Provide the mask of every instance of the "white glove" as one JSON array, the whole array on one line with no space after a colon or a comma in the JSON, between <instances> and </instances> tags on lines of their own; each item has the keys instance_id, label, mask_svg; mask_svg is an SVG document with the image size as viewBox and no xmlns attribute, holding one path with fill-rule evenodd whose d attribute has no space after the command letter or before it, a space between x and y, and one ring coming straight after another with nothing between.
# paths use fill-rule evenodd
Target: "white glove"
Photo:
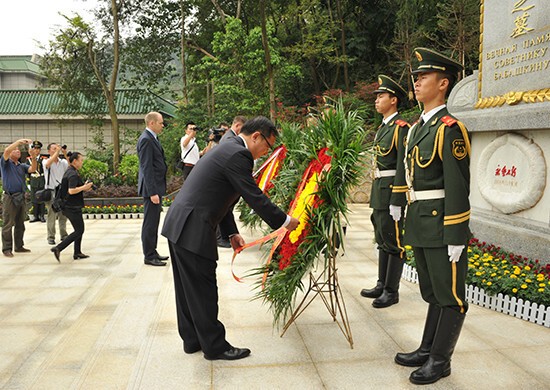
<instances>
[{"instance_id":1,"label":"white glove","mask_svg":"<svg viewBox=\"0 0 550 390\"><path fill-rule=\"evenodd\" d=\"M391 205L389 207L389 212L392 217L394 221L398 221L401 219L402 211L401 206Z\"/></svg>"},{"instance_id":2,"label":"white glove","mask_svg":"<svg viewBox=\"0 0 550 390\"><path fill-rule=\"evenodd\" d=\"M465 245L448 245L448 249L449 261L452 262L458 262L463 251L465 247Z\"/></svg>"}]
</instances>

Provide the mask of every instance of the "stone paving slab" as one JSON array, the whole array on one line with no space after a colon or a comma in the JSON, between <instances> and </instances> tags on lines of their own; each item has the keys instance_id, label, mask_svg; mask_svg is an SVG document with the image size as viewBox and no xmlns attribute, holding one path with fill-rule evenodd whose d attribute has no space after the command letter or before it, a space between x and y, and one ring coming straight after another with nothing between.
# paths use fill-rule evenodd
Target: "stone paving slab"
<instances>
[{"instance_id":1,"label":"stone paving slab","mask_svg":"<svg viewBox=\"0 0 550 390\"><path fill-rule=\"evenodd\" d=\"M25 242L33 252L0 259L0 388L5 389L387 389L415 389L408 379L411 369L393 364L395 352L416 349L422 332L426 307L415 284L401 282L400 304L384 309L373 309L370 300L360 297L359 290L375 285L377 269L369 207L351 204L350 222L346 239L346 253L338 259L338 272L354 342L352 350L320 299L316 299L281 338L279 330L273 328L271 315L261 301L253 300L255 280L247 280L242 284L233 281L230 268L231 250L221 249L218 273L220 300L220 318L226 326L228 341L235 345L252 348L251 356L238 362L206 361L200 353L185 355L177 331L171 267L150 267L143 264L140 239L141 220L86 220L83 249L91 258L73 262L71 246L62 255L61 264L56 262L46 241L46 225L40 223L26 224ZM453 375L426 388L441 389L550 389L550 373L547 354L550 347L550 329L472 305L453 359ZM260 264L260 252L252 247L237 257L235 272L240 276ZM159 253L168 254L166 240L159 238ZM259 233L243 230L246 241L258 237Z\"/></svg>"}]
</instances>

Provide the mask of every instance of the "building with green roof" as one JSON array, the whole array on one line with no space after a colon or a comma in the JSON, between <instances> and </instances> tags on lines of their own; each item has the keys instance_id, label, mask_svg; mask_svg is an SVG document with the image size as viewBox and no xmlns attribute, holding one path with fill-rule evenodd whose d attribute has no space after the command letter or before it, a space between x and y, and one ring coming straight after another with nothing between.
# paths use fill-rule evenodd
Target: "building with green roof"
<instances>
[{"instance_id":1,"label":"building with green roof","mask_svg":"<svg viewBox=\"0 0 550 390\"><path fill-rule=\"evenodd\" d=\"M71 150L84 151L95 146L91 141L95 134L93 130L97 129L96 120L91 120L91 113L96 112L104 113L99 116L105 143L109 144L112 139L110 119L106 105L102 102L99 107L95 107L93 102L81 94L77 96L70 96L64 91L44 88L46 81L40 73L39 65L29 56L0 56L0 145L7 145L20 138L29 138L40 141L45 145L52 142L68 145ZM153 111L161 112L165 117L173 117L176 109L173 103L149 91L142 89L118 89L115 94L120 130L120 137L122 141L127 131L141 131L144 127L143 119L146 113ZM70 108L61 109L61 102L71 100Z\"/></svg>"}]
</instances>

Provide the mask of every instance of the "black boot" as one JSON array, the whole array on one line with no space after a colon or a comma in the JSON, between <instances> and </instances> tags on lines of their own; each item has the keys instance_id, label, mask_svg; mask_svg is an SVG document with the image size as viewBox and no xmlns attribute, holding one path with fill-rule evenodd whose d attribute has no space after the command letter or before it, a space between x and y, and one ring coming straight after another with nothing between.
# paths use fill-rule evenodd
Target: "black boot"
<instances>
[{"instance_id":1,"label":"black boot","mask_svg":"<svg viewBox=\"0 0 550 390\"><path fill-rule=\"evenodd\" d=\"M421 344L417 350L409 353L397 353L394 360L399 365L411 367L420 367L428 360L438 324L441 311L440 307L434 304L429 304Z\"/></svg>"},{"instance_id":2,"label":"black boot","mask_svg":"<svg viewBox=\"0 0 550 390\"><path fill-rule=\"evenodd\" d=\"M394 255L389 255L388 265L384 289L381 295L373 301L372 305L376 308L383 308L399 303L399 295L398 291L404 263L404 260Z\"/></svg>"},{"instance_id":3,"label":"black boot","mask_svg":"<svg viewBox=\"0 0 550 390\"><path fill-rule=\"evenodd\" d=\"M375 287L371 289L362 289L360 293L362 297L373 298L378 298L382 294L384 287L384 283L386 279L388 260L389 254L380 249L379 248L378 271L378 279L377 283Z\"/></svg>"},{"instance_id":4,"label":"black boot","mask_svg":"<svg viewBox=\"0 0 550 390\"><path fill-rule=\"evenodd\" d=\"M451 357L459 337L465 317L465 315L451 308L442 308L440 319L429 357L425 364L420 368L412 372L409 379L413 384L428 384L433 383L444 377L451 375Z\"/></svg>"}]
</instances>

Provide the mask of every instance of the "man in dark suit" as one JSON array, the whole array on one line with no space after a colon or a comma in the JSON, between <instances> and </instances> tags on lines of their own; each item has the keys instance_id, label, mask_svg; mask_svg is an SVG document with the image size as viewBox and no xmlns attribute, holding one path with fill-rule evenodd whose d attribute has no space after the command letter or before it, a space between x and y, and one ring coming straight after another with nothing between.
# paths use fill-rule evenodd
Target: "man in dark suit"
<instances>
[{"instance_id":1,"label":"man in dark suit","mask_svg":"<svg viewBox=\"0 0 550 390\"><path fill-rule=\"evenodd\" d=\"M167 264L161 260L167 260L168 256L161 256L157 251L158 229L162 207L162 196L166 194L166 178L167 166L165 162L164 151L158 139L158 135L161 133L164 126L163 118L161 114L157 112L150 112L145 117L146 128L138 140L137 151L139 158L138 194L144 198L144 216L141 237L145 264L155 266L163 266Z\"/></svg>"},{"instance_id":2,"label":"man in dark suit","mask_svg":"<svg viewBox=\"0 0 550 390\"><path fill-rule=\"evenodd\" d=\"M233 347L225 340L225 327L218 319L218 298L216 272L218 255L216 239L216 225L220 226L222 233L227 234L234 249L245 244L239 233L231 210L233 205L241 196L272 229L284 226L289 230L295 229L300 221L287 215L269 200L254 182L252 175L254 160L267 153L275 141L277 132L272 122L263 116L247 121L239 135L227 140L205 155L196 165L168 211L161 234L168 238L173 268L179 333L183 341L183 348L186 353L193 353L202 350L206 359L211 360L219 359L232 360L244 358L250 354L250 349Z\"/></svg>"},{"instance_id":3,"label":"man in dark suit","mask_svg":"<svg viewBox=\"0 0 550 390\"><path fill-rule=\"evenodd\" d=\"M235 116L232 123L231 127L225 132L220 141L220 142L225 142L229 139L236 137L240 133L243 126L246 122L247 118L243 116ZM229 241L229 237L222 235L218 226L217 233L217 243L218 247L227 248L232 247Z\"/></svg>"}]
</instances>

